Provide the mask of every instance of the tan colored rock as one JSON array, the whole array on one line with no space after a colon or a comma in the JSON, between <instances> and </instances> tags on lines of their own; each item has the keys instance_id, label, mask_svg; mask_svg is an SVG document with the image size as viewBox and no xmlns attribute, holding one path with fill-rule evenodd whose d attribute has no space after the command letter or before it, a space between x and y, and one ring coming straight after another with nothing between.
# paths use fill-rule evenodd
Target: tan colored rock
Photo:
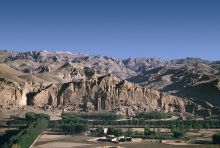
<instances>
[{"instance_id":1,"label":"tan colored rock","mask_svg":"<svg viewBox=\"0 0 220 148\"><path fill-rule=\"evenodd\" d=\"M184 112L199 114L205 113L206 115L213 113L211 104L205 102L186 99L177 97L154 90L141 87L125 80L121 80L117 77L111 74L100 76L95 75L91 69L87 68L87 75L92 77L76 78L72 77L66 82L43 81L44 76L40 79L36 76L23 74L12 69L2 64L1 67L5 69L5 71L1 71L0 84L0 95L1 99L0 106L2 108L7 107L31 105L49 110L59 108L68 111L73 111L77 112L84 111L104 111L115 112L119 114L125 114L129 116L133 116L139 112L157 111L170 112L175 112L186 113ZM64 68L70 68L70 70L76 65L67 63ZM9 74L13 72L13 76ZM61 67L60 71L63 71ZM217 113L219 111L213 111Z\"/></svg>"},{"instance_id":2,"label":"tan colored rock","mask_svg":"<svg viewBox=\"0 0 220 148\"><path fill-rule=\"evenodd\" d=\"M32 98L27 98L33 100L33 105L41 107L48 105L56 107L62 106L68 110L77 111L89 111L87 112L96 111L111 111L115 112L119 114L125 114L129 116L134 116L137 112L152 111L175 112L185 113L184 112L194 113L200 110L204 110L203 105L195 103L191 100L184 99L170 95L166 93L162 93L158 91L144 88L141 87L126 81L122 81L116 77L112 75L108 75L100 77L87 79L81 79L75 80L71 82L51 85L33 95Z\"/></svg>"}]
</instances>

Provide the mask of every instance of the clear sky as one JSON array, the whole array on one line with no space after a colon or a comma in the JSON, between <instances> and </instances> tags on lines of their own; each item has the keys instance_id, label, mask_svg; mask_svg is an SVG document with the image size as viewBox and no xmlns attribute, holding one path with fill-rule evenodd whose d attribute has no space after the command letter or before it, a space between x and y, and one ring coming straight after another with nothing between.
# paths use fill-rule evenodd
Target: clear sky
<instances>
[{"instance_id":1,"label":"clear sky","mask_svg":"<svg viewBox=\"0 0 220 148\"><path fill-rule=\"evenodd\" d=\"M94 55L99 54L120 58L135 57L158 57L164 59L172 59L190 57L196 57L213 60L220 60L220 0L0 0L0 49L7 49L25 51L38 49L52 51L70 51L74 53L85 53Z\"/></svg>"}]
</instances>

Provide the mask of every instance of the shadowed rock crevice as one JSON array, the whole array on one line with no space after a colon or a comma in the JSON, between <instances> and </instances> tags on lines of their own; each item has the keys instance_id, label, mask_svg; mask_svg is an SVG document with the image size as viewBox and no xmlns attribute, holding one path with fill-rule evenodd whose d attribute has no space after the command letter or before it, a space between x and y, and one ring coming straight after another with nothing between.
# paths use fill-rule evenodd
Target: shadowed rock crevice
<instances>
[{"instance_id":1,"label":"shadowed rock crevice","mask_svg":"<svg viewBox=\"0 0 220 148\"><path fill-rule=\"evenodd\" d=\"M63 98L62 100L61 96L66 89L67 89L70 84L71 83L64 83L61 87L59 91L58 90L57 101L57 106L64 104L63 103Z\"/></svg>"},{"instance_id":2,"label":"shadowed rock crevice","mask_svg":"<svg viewBox=\"0 0 220 148\"><path fill-rule=\"evenodd\" d=\"M36 92L30 92L26 94L27 100L27 105L34 105L34 96L38 95L37 94Z\"/></svg>"}]
</instances>

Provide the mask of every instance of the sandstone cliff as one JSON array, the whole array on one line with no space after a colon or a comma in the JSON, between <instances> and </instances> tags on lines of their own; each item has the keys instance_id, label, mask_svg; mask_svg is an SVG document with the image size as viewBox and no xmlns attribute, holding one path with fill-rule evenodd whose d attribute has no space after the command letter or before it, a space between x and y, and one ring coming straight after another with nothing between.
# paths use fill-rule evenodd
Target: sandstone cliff
<instances>
[{"instance_id":1,"label":"sandstone cliff","mask_svg":"<svg viewBox=\"0 0 220 148\"><path fill-rule=\"evenodd\" d=\"M17 77L11 78L6 76L0 79L1 88L0 92L1 100L0 104L1 108L8 107L30 105L35 106L41 108L52 110L57 108L62 109L68 111L89 111L87 112L96 111L111 111L122 114L125 114L129 116L134 116L136 113L145 111L154 111L175 112L184 113L186 112L198 114L205 112L209 115L213 112L211 112L213 106L196 102L189 100L169 95L169 94L141 87L133 83L131 83L125 80L121 80L115 76L111 74L105 75L103 76L89 77L78 79L73 79L72 81L63 83L55 83L43 82L39 83L40 79L35 79L35 83L33 83L33 79L30 80L25 78L29 76L27 75L23 76L20 72ZM0 65L6 69L12 70L12 69L4 65Z\"/></svg>"},{"instance_id":2,"label":"sandstone cliff","mask_svg":"<svg viewBox=\"0 0 220 148\"><path fill-rule=\"evenodd\" d=\"M162 93L158 91L154 90L147 89L126 81L125 80L121 81L116 77L110 74L108 75L96 78L76 80L72 82L55 85L50 85L45 89L35 94L28 99L32 100L31 105L35 105L43 107L58 107L65 108L65 110L72 111L112 111L118 113L127 115L132 116L139 112L153 111L174 112L184 113L186 112L198 114L205 112L209 115L212 113L207 111L214 106L203 104L198 102L196 103L191 100L184 99L173 96L166 93Z\"/></svg>"},{"instance_id":3,"label":"sandstone cliff","mask_svg":"<svg viewBox=\"0 0 220 148\"><path fill-rule=\"evenodd\" d=\"M171 112L190 113L207 116L219 113L219 109L205 100L213 102L218 105L219 87L219 82L218 78L219 72L219 62L210 62L192 59L168 61L164 61L159 59L147 58L120 60L112 58L100 56L92 56L63 53L35 52L13 53L3 51L0 57L1 64L0 65L0 108L11 108L15 106L21 106L30 105L48 110L59 109L71 111L100 111L102 110L111 111L132 116L138 112L147 111L160 111ZM121 78L129 78L127 82ZM202 101L196 100L201 98Z\"/></svg>"}]
</instances>

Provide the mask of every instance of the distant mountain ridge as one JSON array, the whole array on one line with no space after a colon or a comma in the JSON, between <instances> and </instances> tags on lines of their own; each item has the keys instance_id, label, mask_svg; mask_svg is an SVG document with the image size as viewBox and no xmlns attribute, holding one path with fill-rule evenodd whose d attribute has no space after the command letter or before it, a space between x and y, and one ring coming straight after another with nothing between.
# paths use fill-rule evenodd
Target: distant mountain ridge
<instances>
[{"instance_id":1,"label":"distant mountain ridge","mask_svg":"<svg viewBox=\"0 0 220 148\"><path fill-rule=\"evenodd\" d=\"M56 101L59 97L59 95L52 96L57 93L55 90L60 91L62 85L83 80L79 88L83 95L78 95L79 99L82 99L89 95L87 88L81 85L87 85L88 82L93 79L95 80L103 76L112 75L118 77L117 83L120 84L120 81L125 80L128 82L128 86L132 86L134 84L142 87L140 88L152 90L148 97L141 98L140 103L147 99L154 100L153 93L154 91L156 94L165 93L168 100L175 104L175 97L182 99L186 98L194 100L208 101L216 106L220 106L220 62L216 61L209 61L196 58L191 58L172 60L169 61L156 58L138 58L118 59L105 56L93 56L63 52L34 51L26 52L19 52L1 51L0 54L1 68L0 72L2 96L8 96L5 94L11 94L11 104L16 104L13 100L18 100L24 97L27 104L27 94L36 93L40 93L42 98L51 98ZM104 102L104 108L107 106L113 108L112 101L109 97L117 100L121 98L125 101L127 97L130 102L132 100L134 93L129 92L129 88L118 89L118 93L122 95L121 97L116 97L116 92L112 91L108 92L105 87L111 86L115 88L117 84L112 84L107 78L106 84L101 86L97 83L93 83L96 87L92 86L88 87L95 93L103 92L107 95ZM180 106L184 106L184 109L164 107L160 105L161 110L169 111L172 110L177 110L181 112L188 109L186 106L187 103L183 101ZM97 109L96 102L97 96L94 94L87 103L89 102L89 106ZM50 103L44 99L40 101L41 107L45 105L50 105ZM65 100L72 95L66 92L63 98ZM193 110L199 112L196 107L199 103L195 101ZM11 83L14 88L6 87L6 83ZM39 100L36 99L36 94L31 98L39 103ZM72 87L69 91L73 93L77 92ZM136 107L141 110L143 104ZM130 104L124 105L125 108L129 108ZM139 102L134 100L133 106ZM46 87L51 86L44 90L40 87ZM202 107L204 109L212 109L208 104L209 108ZM134 109L130 114L137 113ZM167 105L168 105L166 101L166 99L162 101ZM30 89L26 90L26 84ZM124 109L121 113L127 113ZM160 97L156 97L157 102ZM3 98L6 102L7 102L7 98ZM148 105L153 105L149 101ZM79 101L78 106L82 105ZM78 96L72 97L76 99ZM56 106L59 104L52 104ZM40 92L36 91L37 88ZM152 107L146 108L153 109ZM18 93L19 90L21 94Z\"/></svg>"}]
</instances>

